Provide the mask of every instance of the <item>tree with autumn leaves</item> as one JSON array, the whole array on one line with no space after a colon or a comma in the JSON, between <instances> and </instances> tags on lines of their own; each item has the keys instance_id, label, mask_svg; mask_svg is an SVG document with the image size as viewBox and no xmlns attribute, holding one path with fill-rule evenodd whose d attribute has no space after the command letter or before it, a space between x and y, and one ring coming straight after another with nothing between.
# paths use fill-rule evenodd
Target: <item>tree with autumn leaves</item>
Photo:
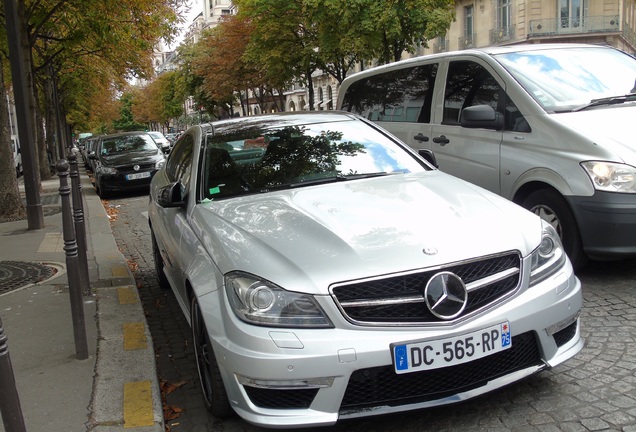
<instances>
[{"instance_id":1,"label":"tree with autumn leaves","mask_svg":"<svg viewBox=\"0 0 636 432\"><path fill-rule=\"evenodd\" d=\"M454 0L233 0L239 14L228 17L202 37L195 47L189 47L183 63L186 67L180 72L185 76L184 80L193 84L190 94L202 105L225 106L231 109L232 101L238 101L246 115L246 95L251 93L263 110L265 100L273 101L279 110L284 110L283 91L296 81L309 91L309 106L313 107L313 88L312 75L319 70L328 73L341 83L358 62L381 64L399 60L406 51L412 53L420 46L427 46L427 41L445 34L455 18Z\"/></svg>"},{"instance_id":2,"label":"tree with autumn leaves","mask_svg":"<svg viewBox=\"0 0 636 432\"><path fill-rule=\"evenodd\" d=\"M178 12L186 0L15 0L21 32L20 46L24 54L28 74L25 78L29 89L28 111L32 116L39 178L51 178L50 164L65 152L72 129L88 130L100 127L116 112L114 101L132 76L148 77L152 75L151 53L159 41L171 42L177 34L183 19ZM11 158L1 158L0 166L0 217L10 217L22 211L15 181ZM3 70L1 86L8 86L11 82L9 70L5 13L2 8L0 19L3 24L0 28L0 60ZM2 156L10 151L10 139L6 117L0 114L0 143Z\"/></svg>"}]
</instances>

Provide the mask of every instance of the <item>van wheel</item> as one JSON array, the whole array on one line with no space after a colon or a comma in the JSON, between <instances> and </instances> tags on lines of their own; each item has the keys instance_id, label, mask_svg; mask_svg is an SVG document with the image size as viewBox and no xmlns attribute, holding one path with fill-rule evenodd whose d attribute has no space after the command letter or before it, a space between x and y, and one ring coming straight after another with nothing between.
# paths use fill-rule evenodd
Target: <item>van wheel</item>
<instances>
[{"instance_id":1,"label":"van wheel","mask_svg":"<svg viewBox=\"0 0 636 432\"><path fill-rule=\"evenodd\" d=\"M525 208L536 214L553 226L559 235L563 244L565 251L570 259L575 270L579 270L587 263L588 259L583 250L582 242L577 224L572 212L564 198L556 191L549 189L541 189L530 194L521 204Z\"/></svg>"},{"instance_id":2,"label":"van wheel","mask_svg":"<svg viewBox=\"0 0 636 432\"><path fill-rule=\"evenodd\" d=\"M193 337L193 343L202 392L204 397L205 406L214 417L221 418L229 417L233 412L224 386L219 368L213 351L212 346L205 324L201 315L201 310L194 296L191 302L191 325Z\"/></svg>"}]
</instances>

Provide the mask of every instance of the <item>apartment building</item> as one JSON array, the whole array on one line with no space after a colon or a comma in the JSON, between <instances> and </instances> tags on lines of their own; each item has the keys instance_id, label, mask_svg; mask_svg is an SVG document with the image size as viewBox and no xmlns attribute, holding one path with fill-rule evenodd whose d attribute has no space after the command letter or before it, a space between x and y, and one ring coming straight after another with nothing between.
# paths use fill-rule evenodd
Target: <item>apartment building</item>
<instances>
[{"instance_id":1,"label":"apartment building","mask_svg":"<svg viewBox=\"0 0 636 432\"><path fill-rule=\"evenodd\" d=\"M429 42L429 48L420 50L419 54L438 52L496 45L527 43L570 42L600 44L607 44L631 53L636 53L636 0L462 0L456 2L456 19L445 36Z\"/></svg>"}]
</instances>

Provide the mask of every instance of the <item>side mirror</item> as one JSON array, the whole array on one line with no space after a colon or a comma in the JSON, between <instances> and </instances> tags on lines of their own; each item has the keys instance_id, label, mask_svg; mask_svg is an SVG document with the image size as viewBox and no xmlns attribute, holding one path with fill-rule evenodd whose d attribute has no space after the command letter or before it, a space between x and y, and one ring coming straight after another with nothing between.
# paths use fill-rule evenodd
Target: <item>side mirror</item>
<instances>
[{"instance_id":1,"label":"side mirror","mask_svg":"<svg viewBox=\"0 0 636 432\"><path fill-rule=\"evenodd\" d=\"M428 149L418 149L418 151L419 155L436 168L439 168L435 155L432 150Z\"/></svg>"},{"instance_id":2,"label":"side mirror","mask_svg":"<svg viewBox=\"0 0 636 432\"><path fill-rule=\"evenodd\" d=\"M489 105L476 105L463 109L461 113L460 126L468 128L480 128L500 130L504 128L503 115L497 112Z\"/></svg>"},{"instance_id":3,"label":"side mirror","mask_svg":"<svg viewBox=\"0 0 636 432\"><path fill-rule=\"evenodd\" d=\"M182 187L180 182L174 182L176 183L171 183L159 189L157 193L156 200L158 205L164 208L171 208L180 207L185 204L184 198L182 192Z\"/></svg>"}]
</instances>

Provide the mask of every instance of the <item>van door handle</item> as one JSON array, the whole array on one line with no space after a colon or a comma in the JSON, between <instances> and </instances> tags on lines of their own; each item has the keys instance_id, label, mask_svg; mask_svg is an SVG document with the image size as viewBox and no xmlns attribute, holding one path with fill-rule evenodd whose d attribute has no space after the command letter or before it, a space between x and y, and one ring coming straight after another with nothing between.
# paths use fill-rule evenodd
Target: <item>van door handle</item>
<instances>
[{"instance_id":1,"label":"van door handle","mask_svg":"<svg viewBox=\"0 0 636 432\"><path fill-rule=\"evenodd\" d=\"M414 139L420 142L427 142L429 141L429 137L428 136L424 136L422 133L418 133L415 137L414 135Z\"/></svg>"},{"instance_id":2,"label":"van door handle","mask_svg":"<svg viewBox=\"0 0 636 432\"><path fill-rule=\"evenodd\" d=\"M441 135L441 136L433 138L433 142L442 145L440 146L444 146L450 142L450 140L443 135Z\"/></svg>"}]
</instances>

